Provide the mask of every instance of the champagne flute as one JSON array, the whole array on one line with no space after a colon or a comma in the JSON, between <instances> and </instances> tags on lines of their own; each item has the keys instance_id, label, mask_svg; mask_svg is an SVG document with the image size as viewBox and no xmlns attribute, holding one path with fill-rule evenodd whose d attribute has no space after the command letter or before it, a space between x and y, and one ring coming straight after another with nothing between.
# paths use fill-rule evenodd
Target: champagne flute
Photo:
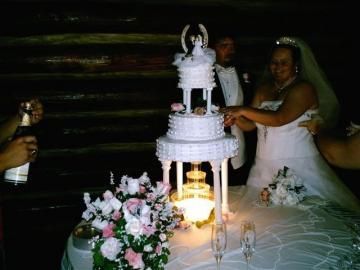
<instances>
[{"instance_id":1,"label":"champagne flute","mask_svg":"<svg viewBox=\"0 0 360 270\"><path fill-rule=\"evenodd\" d=\"M246 220L241 222L240 233L240 248L245 257L247 265L247 269L248 269L251 257L255 250L256 238L256 234L255 225L253 221Z\"/></svg>"},{"instance_id":2,"label":"champagne flute","mask_svg":"<svg viewBox=\"0 0 360 270\"><path fill-rule=\"evenodd\" d=\"M217 265L217 270L221 269L220 268L220 263L223 255L224 255L226 247L227 241L226 224L224 223L213 223L212 226L211 243L213 254L215 257Z\"/></svg>"}]
</instances>

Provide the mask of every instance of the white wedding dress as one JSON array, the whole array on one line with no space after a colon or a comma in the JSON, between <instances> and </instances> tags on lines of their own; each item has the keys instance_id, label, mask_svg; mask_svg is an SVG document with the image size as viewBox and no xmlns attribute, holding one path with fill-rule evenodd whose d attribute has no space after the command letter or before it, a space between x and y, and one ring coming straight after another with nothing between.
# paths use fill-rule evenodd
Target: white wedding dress
<instances>
[{"instance_id":1,"label":"white wedding dress","mask_svg":"<svg viewBox=\"0 0 360 270\"><path fill-rule=\"evenodd\" d=\"M318 195L326 199L337 203L344 207L360 212L360 201L350 190L337 176L318 151L311 134L305 127L298 127L298 123L302 121L309 120L312 114L318 112L315 110L308 110L296 120L280 127L272 127L266 126L256 123L258 140L257 145L256 157L247 181L247 185L259 187L265 187L272 182L272 176L285 166L294 170L297 175L301 177L307 190L307 195ZM261 104L260 109L276 110L281 105L282 101L266 101Z\"/></svg>"}]
</instances>

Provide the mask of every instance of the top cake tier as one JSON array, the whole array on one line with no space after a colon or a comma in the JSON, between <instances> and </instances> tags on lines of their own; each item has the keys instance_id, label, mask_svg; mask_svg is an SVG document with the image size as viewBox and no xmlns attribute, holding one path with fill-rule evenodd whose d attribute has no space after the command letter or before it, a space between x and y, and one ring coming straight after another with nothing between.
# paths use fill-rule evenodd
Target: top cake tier
<instances>
[{"instance_id":1,"label":"top cake tier","mask_svg":"<svg viewBox=\"0 0 360 270\"><path fill-rule=\"evenodd\" d=\"M196 66L185 66L181 68L178 68L179 80L178 87L184 89L194 89L198 88L203 89L211 89L216 86L214 76L214 67L208 63L204 63Z\"/></svg>"},{"instance_id":2,"label":"top cake tier","mask_svg":"<svg viewBox=\"0 0 360 270\"><path fill-rule=\"evenodd\" d=\"M198 38L194 43L194 48L190 54L179 53L175 55L175 60L173 64L178 67L179 76L179 80L178 87L184 89L194 89L192 88L211 89L216 86L214 76L214 64L216 59L216 55L215 51L209 48L203 48L202 40L199 36Z\"/></svg>"}]
</instances>

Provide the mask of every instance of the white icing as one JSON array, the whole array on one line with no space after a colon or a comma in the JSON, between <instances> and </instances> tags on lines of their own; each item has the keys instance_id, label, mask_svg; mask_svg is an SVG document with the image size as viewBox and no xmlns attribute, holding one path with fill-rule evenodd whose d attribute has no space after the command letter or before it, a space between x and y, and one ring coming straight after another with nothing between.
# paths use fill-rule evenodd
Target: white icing
<instances>
[{"instance_id":1,"label":"white icing","mask_svg":"<svg viewBox=\"0 0 360 270\"><path fill-rule=\"evenodd\" d=\"M221 160L235 156L237 154L238 142L236 138L231 135L227 134L221 138L212 140L200 141L196 141L176 140L172 139L167 136L163 136L157 139L157 149L156 154L159 160L168 160L185 162L200 161Z\"/></svg>"},{"instance_id":2,"label":"white icing","mask_svg":"<svg viewBox=\"0 0 360 270\"><path fill-rule=\"evenodd\" d=\"M179 76L179 80L178 87L184 89L204 88L208 89L216 86L214 78L214 64L216 57L215 51L211 49L207 48L203 49L197 44L194 49L191 55L179 54L175 54L175 61L172 63L178 67Z\"/></svg>"},{"instance_id":3,"label":"white icing","mask_svg":"<svg viewBox=\"0 0 360 270\"><path fill-rule=\"evenodd\" d=\"M177 112L169 115L169 128L166 135L157 139L157 149L156 154L160 161L164 161L168 160L185 162L200 161L221 160L235 156L238 148L238 141L235 137L224 132L223 119L223 115L216 112L211 112L211 91L206 98L207 102L207 114L203 115L198 115L191 113L190 103L191 95L191 89L203 89L212 90L214 86L216 86L214 78L214 64L216 57L214 50L207 48L202 48L201 42L195 42L195 46L191 54L179 53L175 55L175 60L173 64L178 67L179 77L178 87L182 88L184 93L184 103L186 107L186 112Z\"/></svg>"},{"instance_id":4,"label":"white icing","mask_svg":"<svg viewBox=\"0 0 360 270\"><path fill-rule=\"evenodd\" d=\"M195 141L212 140L221 138L225 135L223 123L223 114L216 113L209 115L200 115L188 114L176 113L169 115L169 129L167 133L168 137L175 140Z\"/></svg>"},{"instance_id":5,"label":"white icing","mask_svg":"<svg viewBox=\"0 0 360 270\"><path fill-rule=\"evenodd\" d=\"M190 89L199 88L204 89L214 88L216 85L214 78L214 70L213 72L214 67L208 63L204 63L204 64L192 67L193 66L180 68L178 69L179 75L179 80L178 87L184 89Z\"/></svg>"}]
</instances>

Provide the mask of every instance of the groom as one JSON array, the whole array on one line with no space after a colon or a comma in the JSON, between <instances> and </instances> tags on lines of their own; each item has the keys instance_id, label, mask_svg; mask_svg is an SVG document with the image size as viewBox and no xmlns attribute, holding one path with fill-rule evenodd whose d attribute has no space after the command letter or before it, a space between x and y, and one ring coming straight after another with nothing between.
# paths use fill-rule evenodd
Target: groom
<instances>
[{"instance_id":1,"label":"groom","mask_svg":"<svg viewBox=\"0 0 360 270\"><path fill-rule=\"evenodd\" d=\"M212 92L212 96L214 103L219 105L220 107L240 105L246 105L250 104L253 93L253 84L250 80L249 74L243 71L235 64L236 48L235 39L229 34L224 34L216 36L212 47L216 52L215 75L215 79L217 87ZM239 142L238 155L230 159L228 168L229 174L229 185L244 185L246 182L250 168L254 158L256 143L256 132L246 132L246 134L235 125L232 125L228 131L237 138Z\"/></svg>"}]
</instances>

